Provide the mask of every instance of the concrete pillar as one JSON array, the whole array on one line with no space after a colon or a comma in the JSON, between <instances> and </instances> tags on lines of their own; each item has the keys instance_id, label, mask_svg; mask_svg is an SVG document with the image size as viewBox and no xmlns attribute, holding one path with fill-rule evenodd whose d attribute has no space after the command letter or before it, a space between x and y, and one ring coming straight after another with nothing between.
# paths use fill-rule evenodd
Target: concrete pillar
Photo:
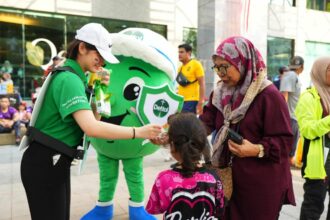
<instances>
[{"instance_id":1,"label":"concrete pillar","mask_svg":"<svg viewBox=\"0 0 330 220\"><path fill-rule=\"evenodd\" d=\"M214 50L215 46L215 30L216 32L215 25L215 0L198 0L198 15L197 48L197 57L203 65L205 72L206 93L205 94L207 98L213 89L214 83L214 74L211 69L212 63L210 57Z\"/></svg>"}]
</instances>

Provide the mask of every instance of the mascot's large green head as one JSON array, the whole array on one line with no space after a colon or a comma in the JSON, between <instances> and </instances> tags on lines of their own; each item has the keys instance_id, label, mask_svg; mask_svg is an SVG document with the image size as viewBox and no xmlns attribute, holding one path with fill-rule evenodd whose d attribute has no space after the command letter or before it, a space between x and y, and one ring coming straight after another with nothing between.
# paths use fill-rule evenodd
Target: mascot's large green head
<instances>
[{"instance_id":1,"label":"mascot's large green head","mask_svg":"<svg viewBox=\"0 0 330 220\"><path fill-rule=\"evenodd\" d=\"M152 88L161 86L165 84L170 86L173 90L173 83L176 72L176 54L174 49L164 37L154 32L147 29L137 28L128 28L117 34L112 34L113 47L112 49L113 53L121 63L117 64L112 64L108 67L112 70L110 82L108 89L111 95L110 101L111 103L111 118L101 118L102 121L119 125L128 126L140 127L142 124L137 114L137 102L143 87L147 86ZM141 157L155 152L159 148L146 140L141 139L127 140L116 140L94 139L90 139L97 152L115 159L121 159Z\"/></svg>"}]
</instances>

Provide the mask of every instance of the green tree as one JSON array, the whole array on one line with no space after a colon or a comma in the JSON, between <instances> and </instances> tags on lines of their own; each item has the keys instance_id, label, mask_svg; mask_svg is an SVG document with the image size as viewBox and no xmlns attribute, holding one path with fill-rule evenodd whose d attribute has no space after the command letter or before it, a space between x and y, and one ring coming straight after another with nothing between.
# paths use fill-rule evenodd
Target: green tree
<instances>
[{"instance_id":1,"label":"green tree","mask_svg":"<svg viewBox=\"0 0 330 220\"><path fill-rule=\"evenodd\" d=\"M184 29L183 27L183 41L188 44L192 46L192 56L195 57L196 57L197 51L197 28L189 28L185 27Z\"/></svg>"}]
</instances>

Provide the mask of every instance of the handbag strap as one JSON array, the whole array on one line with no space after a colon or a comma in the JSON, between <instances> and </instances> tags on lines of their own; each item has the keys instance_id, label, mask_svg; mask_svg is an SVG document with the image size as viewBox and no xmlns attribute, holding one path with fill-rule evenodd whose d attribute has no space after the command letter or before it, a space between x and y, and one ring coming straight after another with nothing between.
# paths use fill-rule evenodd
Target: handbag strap
<instances>
[{"instance_id":1,"label":"handbag strap","mask_svg":"<svg viewBox=\"0 0 330 220\"><path fill-rule=\"evenodd\" d=\"M190 84L194 83L198 81L197 77L193 82L192 80L192 82L187 79L187 80L189 83ZM181 65L179 72L180 73L185 77L187 78L187 77L183 75L182 71L183 65ZM186 63L188 64L192 59L191 59Z\"/></svg>"}]
</instances>

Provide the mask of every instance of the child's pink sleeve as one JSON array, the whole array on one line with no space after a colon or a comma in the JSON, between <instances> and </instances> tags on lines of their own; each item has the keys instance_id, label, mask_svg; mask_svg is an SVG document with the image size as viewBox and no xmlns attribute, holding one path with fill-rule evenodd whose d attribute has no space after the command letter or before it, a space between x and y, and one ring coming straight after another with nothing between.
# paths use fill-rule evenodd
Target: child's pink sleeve
<instances>
[{"instance_id":1,"label":"child's pink sleeve","mask_svg":"<svg viewBox=\"0 0 330 220\"><path fill-rule=\"evenodd\" d=\"M153 186L152 192L151 193L149 197L149 200L146 207L147 212L151 214L159 214L164 213L161 210L161 206L160 201L161 201L158 189L157 190L156 182Z\"/></svg>"},{"instance_id":2,"label":"child's pink sleeve","mask_svg":"<svg viewBox=\"0 0 330 220\"><path fill-rule=\"evenodd\" d=\"M170 198L165 195L170 193L164 191L167 189L162 186L167 185L162 182L162 178L161 174L156 180L153 186L152 191L150 195L149 200L146 207L147 212L151 214L159 214L163 213L168 209Z\"/></svg>"}]
</instances>

